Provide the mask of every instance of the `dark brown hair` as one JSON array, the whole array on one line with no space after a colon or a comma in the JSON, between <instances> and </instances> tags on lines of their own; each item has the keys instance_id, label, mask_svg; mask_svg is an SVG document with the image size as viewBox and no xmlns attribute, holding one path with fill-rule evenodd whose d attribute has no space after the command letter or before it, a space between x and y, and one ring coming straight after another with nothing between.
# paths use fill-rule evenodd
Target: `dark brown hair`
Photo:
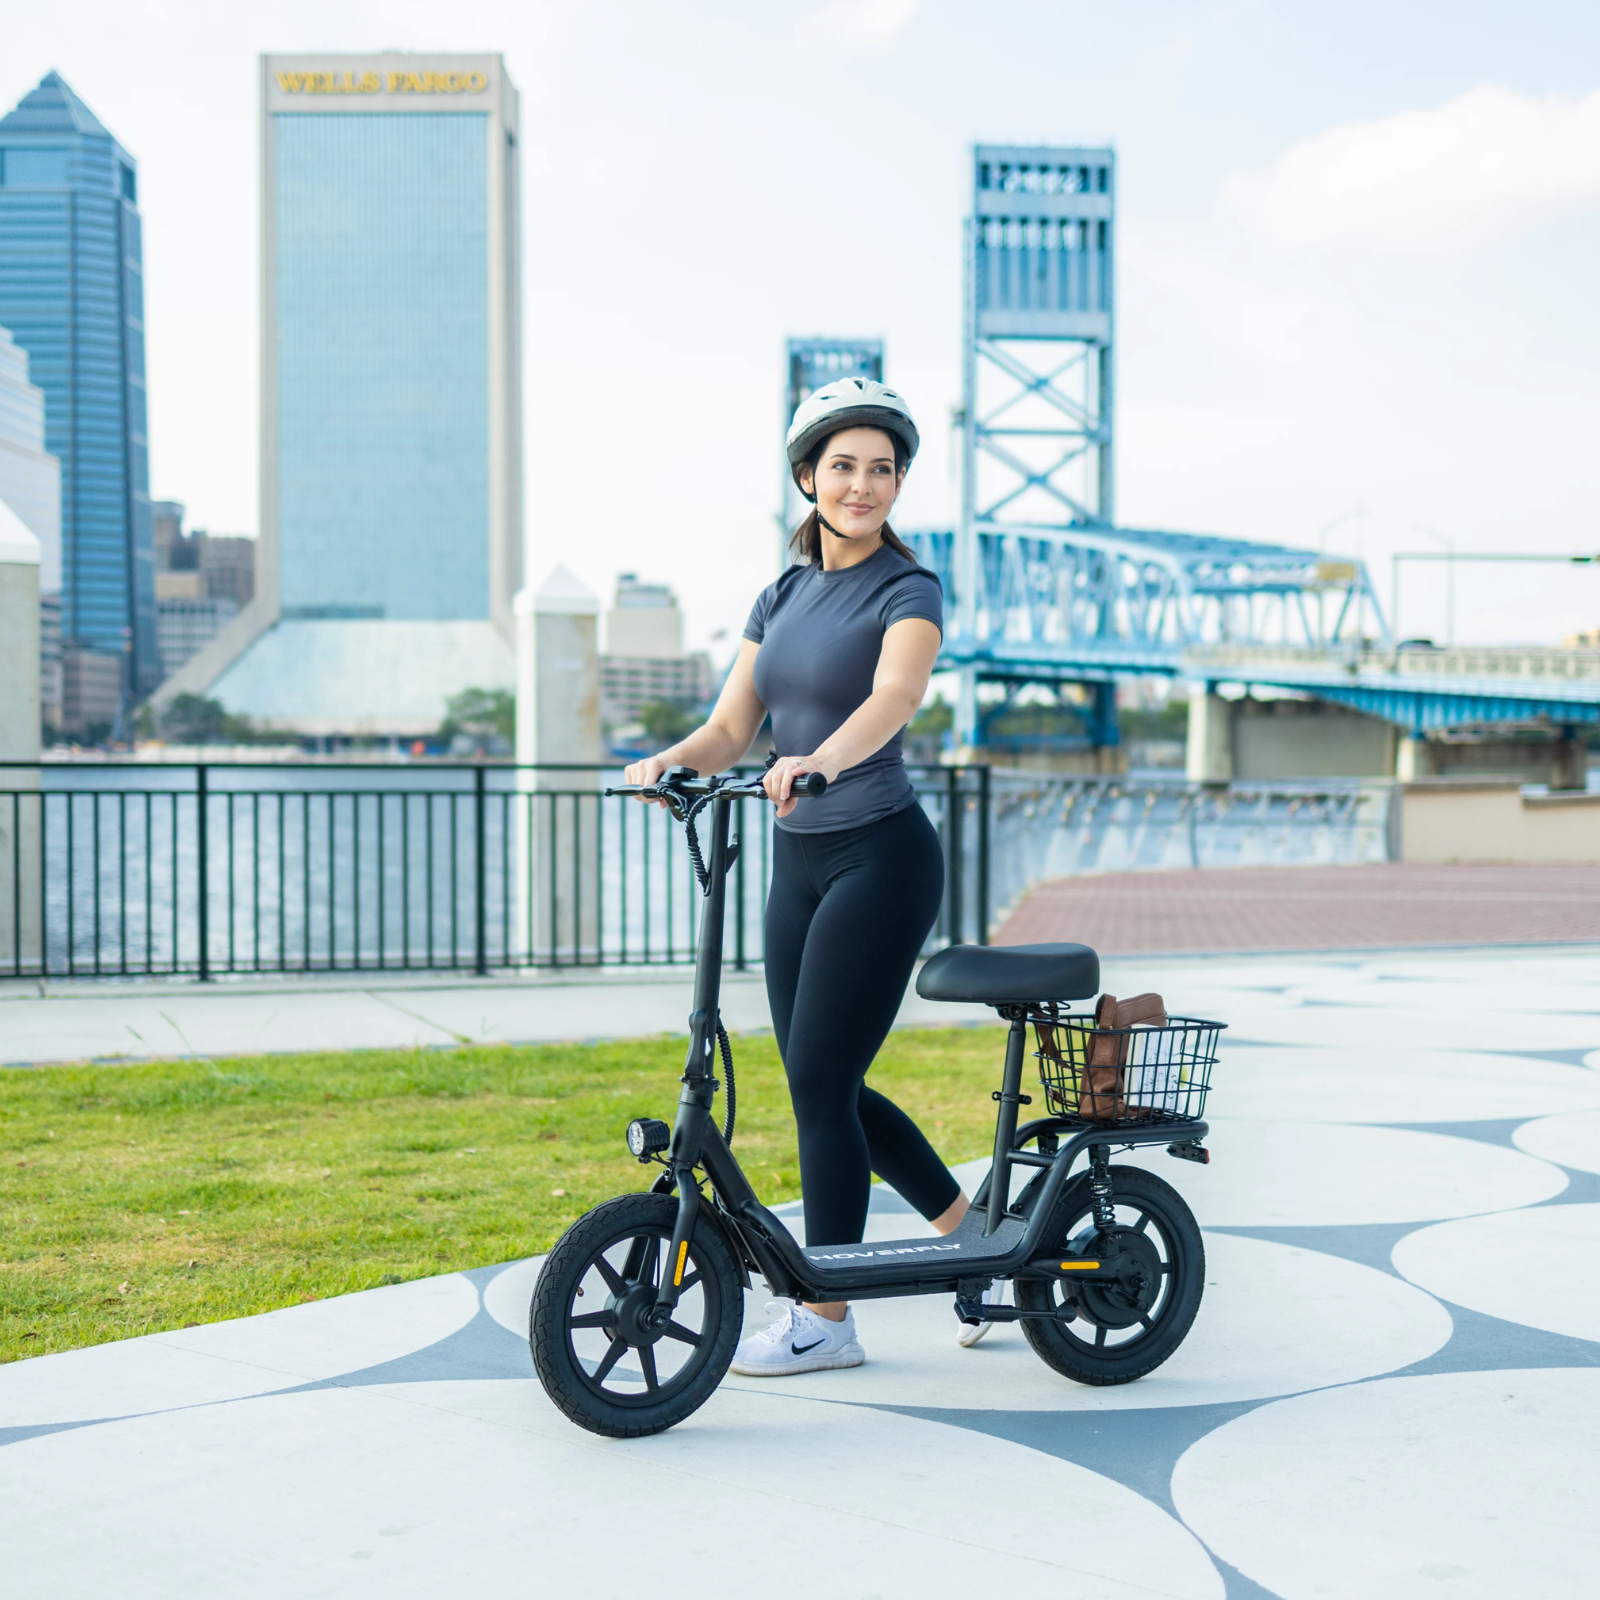
<instances>
[{"instance_id":1,"label":"dark brown hair","mask_svg":"<svg viewBox=\"0 0 1600 1600\"><path fill-rule=\"evenodd\" d=\"M795 530L790 539L790 552L811 564L820 563L822 556L820 514L814 503L812 509ZM886 520L880 530L883 543L915 565L919 565L914 554L895 533ZM886 429L879 429L892 440L897 478L909 464L909 455L903 440ZM812 470L814 483L817 466L834 434L818 442L806 459Z\"/></svg>"}]
</instances>

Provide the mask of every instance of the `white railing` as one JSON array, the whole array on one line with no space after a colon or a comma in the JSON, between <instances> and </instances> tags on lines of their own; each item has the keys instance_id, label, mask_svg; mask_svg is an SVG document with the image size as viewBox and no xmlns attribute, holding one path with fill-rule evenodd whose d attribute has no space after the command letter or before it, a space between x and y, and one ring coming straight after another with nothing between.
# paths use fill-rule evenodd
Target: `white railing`
<instances>
[{"instance_id":1,"label":"white railing","mask_svg":"<svg viewBox=\"0 0 1600 1600\"><path fill-rule=\"evenodd\" d=\"M1074 777L995 769L991 770L990 871L991 926L996 929L1029 888L1046 879L1103 872L1264 865L1319 865L1381 862L1390 859L1390 785L1349 780L1235 782L1225 787L1192 784L1182 778Z\"/></svg>"}]
</instances>

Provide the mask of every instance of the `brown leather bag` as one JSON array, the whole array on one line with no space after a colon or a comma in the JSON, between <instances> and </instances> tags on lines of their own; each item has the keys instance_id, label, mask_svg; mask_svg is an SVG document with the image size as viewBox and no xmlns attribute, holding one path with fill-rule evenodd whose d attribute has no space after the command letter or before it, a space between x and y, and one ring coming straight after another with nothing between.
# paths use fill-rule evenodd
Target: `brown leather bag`
<instances>
[{"instance_id":1,"label":"brown leather bag","mask_svg":"<svg viewBox=\"0 0 1600 1600\"><path fill-rule=\"evenodd\" d=\"M1090 1035L1086 1086L1079 1102L1079 1113L1088 1120L1110 1120L1150 1114L1150 1108L1129 1104L1126 1092L1126 1072L1130 1041L1128 1033L1101 1030L1124 1030L1141 1025L1166 1026L1167 1019L1162 996L1150 992L1119 1002L1112 994L1101 995L1094 1013L1095 1032Z\"/></svg>"}]
</instances>

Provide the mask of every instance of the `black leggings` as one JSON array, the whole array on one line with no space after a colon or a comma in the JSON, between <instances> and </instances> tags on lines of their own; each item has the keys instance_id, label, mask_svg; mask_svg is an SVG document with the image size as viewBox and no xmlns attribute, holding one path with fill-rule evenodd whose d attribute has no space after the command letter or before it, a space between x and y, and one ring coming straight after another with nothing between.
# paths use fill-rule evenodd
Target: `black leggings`
<instances>
[{"instance_id":1,"label":"black leggings","mask_svg":"<svg viewBox=\"0 0 1600 1600\"><path fill-rule=\"evenodd\" d=\"M807 1244L859 1243L863 1235L873 1171L930 1220L950 1208L960 1188L915 1123L886 1097L865 1086L864 1077L895 1019L920 948L937 916L943 889L943 862L938 837L919 804L862 827L812 835L776 829L774 868L765 921L765 966L769 1003L797 1120Z\"/></svg>"}]
</instances>

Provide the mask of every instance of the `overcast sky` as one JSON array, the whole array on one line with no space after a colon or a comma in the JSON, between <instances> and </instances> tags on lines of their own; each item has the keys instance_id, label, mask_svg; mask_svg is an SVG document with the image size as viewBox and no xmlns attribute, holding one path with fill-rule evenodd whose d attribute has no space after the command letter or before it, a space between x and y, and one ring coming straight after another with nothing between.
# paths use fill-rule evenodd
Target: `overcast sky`
<instances>
[{"instance_id":1,"label":"overcast sky","mask_svg":"<svg viewBox=\"0 0 1600 1600\"><path fill-rule=\"evenodd\" d=\"M1600 7L1570 3L1081 3L1077 0L879 0L370 3L324 0L221 6L185 0L85 0L9 11L0 85L6 107L55 67L140 160L145 235L153 493L187 502L194 526L256 531L258 51L500 50L523 97L528 543L535 577L562 559L602 593L621 569L678 586L697 642L739 623L771 568L779 485L782 340L793 332L884 336L890 379L911 398L927 440L897 521L948 524L956 501L947 418L959 398L960 252L972 140L1116 143L1120 166L1118 511L1125 524L1244 534L1364 555L1386 597L1393 548L1600 550ZM1600 569L1480 568L1459 578L1457 637L1554 642L1563 631L1600 625ZM1443 636L1443 604L1415 568L1407 571L1402 630Z\"/></svg>"}]
</instances>

